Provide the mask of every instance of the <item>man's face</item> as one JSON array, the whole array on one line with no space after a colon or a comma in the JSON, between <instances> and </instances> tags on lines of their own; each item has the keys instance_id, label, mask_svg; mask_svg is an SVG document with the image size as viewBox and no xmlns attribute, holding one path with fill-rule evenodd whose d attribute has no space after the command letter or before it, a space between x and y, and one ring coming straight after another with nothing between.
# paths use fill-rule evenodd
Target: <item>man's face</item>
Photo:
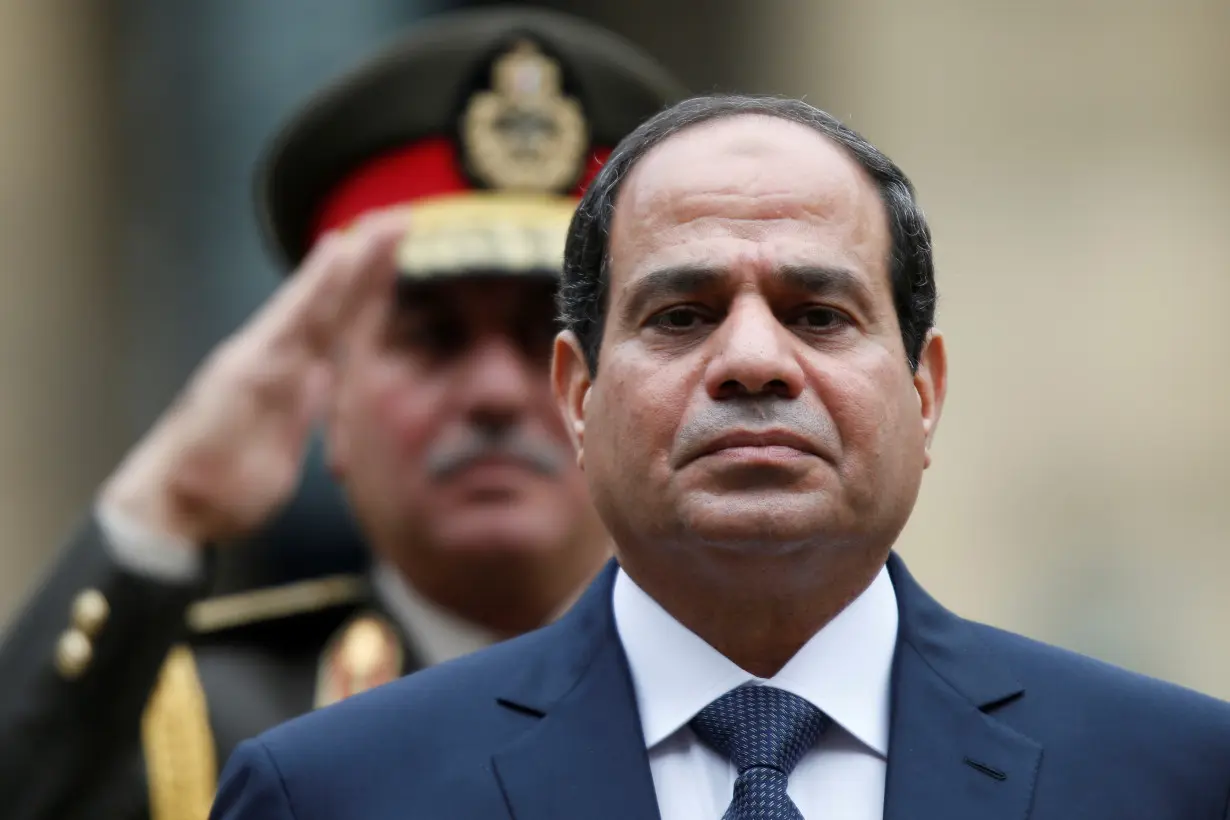
<instances>
[{"instance_id":1,"label":"man's face","mask_svg":"<svg viewBox=\"0 0 1230 820\"><path fill-rule=\"evenodd\" d=\"M943 392L943 346L933 335L917 375L909 367L894 306L888 267L890 239L885 210L873 183L843 150L806 126L764 116L740 116L691 127L654 148L636 165L619 194L610 243L609 297L598 371L591 381L574 340L565 333L556 347L555 384L583 457L591 492L626 561L653 561L652 553L672 544L784 551L815 545L888 548L904 525L916 498Z\"/></svg>"},{"instance_id":2,"label":"man's face","mask_svg":"<svg viewBox=\"0 0 1230 820\"><path fill-rule=\"evenodd\" d=\"M553 284L541 279L489 277L402 284L397 300L368 306L352 332L340 370L337 407L330 428L330 458L357 515L378 548L421 551L412 560L427 560L429 555L486 557L567 550L599 527L551 394L548 367L553 332Z\"/></svg>"}]
</instances>

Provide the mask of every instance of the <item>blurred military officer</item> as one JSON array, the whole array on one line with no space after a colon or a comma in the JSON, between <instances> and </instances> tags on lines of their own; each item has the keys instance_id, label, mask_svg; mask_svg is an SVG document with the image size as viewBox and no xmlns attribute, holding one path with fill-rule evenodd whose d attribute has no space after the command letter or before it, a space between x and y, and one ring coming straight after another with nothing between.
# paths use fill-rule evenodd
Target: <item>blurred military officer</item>
<instances>
[{"instance_id":1,"label":"blurred military officer","mask_svg":"<svg viewBox=\"0 0 1230 820\"><path fill-rule=\"evenodd\" d=\"M581 21L542 11L505 10L458 13L429 22L312 98L274 141L257 183L262 224L293 274L249 322L211 354L175 402L102 487L92 512L0 648L0 802L4 817L204 818L214 794L218 766L237 742L297 714L544 624L565 609L608 558L610 543L588 499L551 394L547 369L554 331L554 295L565 235L579 195L619 138L683 92L665 71L627 42ZM329 466L345 493L374 559L366 576L334 576L203 600L221 544L248 536L270 521L296 488L309 435L324 428Z\"/></svg>"}]
</instances>

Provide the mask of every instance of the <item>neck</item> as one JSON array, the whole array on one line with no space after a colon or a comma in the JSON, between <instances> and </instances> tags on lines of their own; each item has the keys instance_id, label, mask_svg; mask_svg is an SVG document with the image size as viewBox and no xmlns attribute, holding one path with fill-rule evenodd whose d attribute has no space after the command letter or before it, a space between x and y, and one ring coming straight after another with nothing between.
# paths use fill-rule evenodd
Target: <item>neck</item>
<instances>
[{"instance_id":1,"label":"neck","mask_svg":"<svg viewBox=\"0 0 1230 820\"><path fill-rule=\"evenodd\" d=\"M768 557L750 550L729 550L690 546L686 549L670 550L670 557L681 559L672 565L662 560L664 552L636 551L653 559L643 563L621 553L623 569L673 617L745 671L762 678L772 677L818 632L868 588L887 560L888 550L867 552L853 547L813 548L810 552Z\"/></svg>"},{"instance_id":2,"label":"neck","mask_svg":"<svg viewBox=\"0 0 1230 820\"><path fill-rule=\"evenodd\" d=\"M568 548L543 554L529 554L522 552L471 554L444 554L422 550L405 550L383 553L417 591L439 606L501 638L509 638L538 628L550 622L570 605L610 557L610 546L602 544L591 549Z\"/></svg>"}]
</instances>

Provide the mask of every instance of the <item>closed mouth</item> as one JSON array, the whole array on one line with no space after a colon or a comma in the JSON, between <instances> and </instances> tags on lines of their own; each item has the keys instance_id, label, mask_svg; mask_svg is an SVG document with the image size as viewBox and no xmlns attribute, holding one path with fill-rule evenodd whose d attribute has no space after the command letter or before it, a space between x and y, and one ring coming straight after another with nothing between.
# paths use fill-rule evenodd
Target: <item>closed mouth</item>
<instances>
[{"instance_id":1,"label":"closed mouth","mask_svg":"<svg viewBox=\"0 0 1230 820\"><path fill-rule=\"evenodd\" d=\"M709 442L697 452L693 460L718 453L725 450L740 448L789 448L805 454L819 456L816 447L806 438L787 430L748 431L744 430L727 433Z\"/></svg>"}]
</instances>

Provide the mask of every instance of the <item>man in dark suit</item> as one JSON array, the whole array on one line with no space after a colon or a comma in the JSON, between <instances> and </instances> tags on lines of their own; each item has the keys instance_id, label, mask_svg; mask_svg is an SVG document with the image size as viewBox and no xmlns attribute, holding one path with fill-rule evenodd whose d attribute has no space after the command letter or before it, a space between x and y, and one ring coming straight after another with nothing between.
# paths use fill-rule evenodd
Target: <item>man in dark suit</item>
<instances>
[{"instance_id":1,"label":"man in dark suit","mask_svg":"<svg viewBox=\"0 0 1230 820\"><path fill-rule=\"evenodd\" d=\"M583 198L570 230L559 302L566 330L556 339L553 370L556 393L597 507L616 543L617 558L564 619L526 636L415 675L272 730L240 747L225 768L213 816L216 820L378 818L796 818L982 820L1221 820L1230 815L1230 707L1210 698L960 618L941 607L910 576L893 547L914 506L948 384L943 336L933 327L936 292L929 230L906 176L867 141L821 111L794 100L712 97L686 101L653 118L622 142Z\"/></svg>"},{"instance_id":2,"label":"man in dark suit","mask_svg":"<svg viewBox=\"0 0 1230 820\"><path fill-rule=\"evenodd\" d=\"M581 593L610 555L609 539L594 511L553 400L549 377L556 286L567 226L580 193L617 140L683 93L667 72L626 41L577 19L547 12L501 9L447 15L425 22L308 100L274 139L257 186L262 226L292 275L257 314L208 358L182 395L103 486L92 514L11 630L0 652L0 815L9 820L85 817L201 820L214 796L220 765L238 742L298 714L549 622ZM262 530L296 488L310 429L326 431L328 458L373 555L371 576L331 576L257 590L234 580L232 543ZM232 593L205 598L225 573ZM413 234L392 257L409 224Z\"/></svg>"}]
</instances>

